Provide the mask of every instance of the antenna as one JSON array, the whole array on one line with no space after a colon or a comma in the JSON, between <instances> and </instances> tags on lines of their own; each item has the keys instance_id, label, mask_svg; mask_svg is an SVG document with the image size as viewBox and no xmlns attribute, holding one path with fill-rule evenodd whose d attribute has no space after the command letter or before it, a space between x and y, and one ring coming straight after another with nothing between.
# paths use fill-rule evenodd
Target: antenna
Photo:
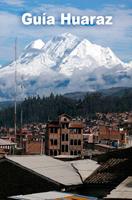
<instances>
[{"instance_id":1,"label":"antenna","mask_svg":"<svg viewBox=\"0 0 132 200\"><path fill-rule=\"evenodd\" d=\"M17 129L16 125L17 115L16 117L17 111L17 60L16 62L17 58L17 36L15 39L15 88L14 103L14 126L15 140L16 143L16 129Z\"/></svg>"}]
</instances>

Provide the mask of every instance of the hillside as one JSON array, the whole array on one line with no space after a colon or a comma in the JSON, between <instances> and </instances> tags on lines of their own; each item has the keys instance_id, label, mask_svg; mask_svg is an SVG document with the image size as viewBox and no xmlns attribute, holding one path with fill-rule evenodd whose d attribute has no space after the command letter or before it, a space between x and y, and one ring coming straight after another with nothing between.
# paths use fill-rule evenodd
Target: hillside
<instances>
[{"instance_id":1,"label":"hillside","mask_svg":"<svg viewBox=\"0 0 132 200\"><path fill-rule=\"evenodd\" d=\"M127 92L121 96L116 96L108 95L110 96L102 95L101 93L95 92L97 93L87 93L83 100L77 100L69 98L67 98L61 95L55 95L51 94L49 97L45 97L41 98L39 96L26 99L25 100L25 101L20 104L18 104L17 109L17 124L21 124L20 123L21 108L23 111L23 122L25 123L40 122L46 122L49 120L55 120L60 114L65 113L72 116L73 117L82 117L89 118L95 116L95 113L98 112L106 113L109 112L128 112L132 111L132 93ZM0 111L0 126L13 126L14 112L14 107L11 107Z\"/></svg>"}]
</instances>

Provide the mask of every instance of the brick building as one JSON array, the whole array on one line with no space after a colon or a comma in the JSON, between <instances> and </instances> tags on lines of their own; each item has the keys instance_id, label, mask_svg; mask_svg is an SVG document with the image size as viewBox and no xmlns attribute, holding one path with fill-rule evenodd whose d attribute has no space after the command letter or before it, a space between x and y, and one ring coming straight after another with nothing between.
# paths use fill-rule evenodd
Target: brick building
<instances>
[{"instance_id":1,"label":"brick building","mask_svg":"<svg viewBox=\"0 0 132 200\"><path fill-rule=\"evenodd\" d=\"M116 129L112 127L103 125L100 125L99 128L99 136L98 138L100 143L107 144L117 147L126 145L128 141L127 140L127 131L122 129Z\"/></svg>"},{"instance_id":2,"label":"brick building","mask_svg":"<svg viewBox=\"0 0 132 200\"><path fill-rule=\"evenodd\" d=\"M41 133L36 133L36 134L31 131L27 130L29 129L24 128L22 129L18 131L17 130L16 140L18 147L20 147L22 150L22 154L26 154L30 155L35 154L44 154L45 147L44 136L44 132L43 134Z\"/></svg>"},{"instance_id":3,"label":"brick building","mask_svg":"<svg viewBox=\"0 0 132 200\"><path fill-rule=\"evenodd\" d=\"M83 146L83 122L79 120L75 120L73 119L69 116L65 114L64 114L60 116L59 117L57 121L48 122L46 130L45 146L45 150L46 154L51 156L62 155L80 155L82 154Z\"/></svg>"}]
</instances>

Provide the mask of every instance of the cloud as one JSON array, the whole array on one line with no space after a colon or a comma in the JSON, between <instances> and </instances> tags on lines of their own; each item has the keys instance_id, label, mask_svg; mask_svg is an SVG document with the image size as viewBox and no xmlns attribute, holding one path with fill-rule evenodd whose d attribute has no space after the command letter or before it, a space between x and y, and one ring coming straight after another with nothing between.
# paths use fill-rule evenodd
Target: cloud
<instances>
[{"instance_id":1,"label":"cloud","mask_svg":"<svg viewBox=\"0 0 132 200\"><path fill-rule=\"evenodd\" d=\"M14 43L14 39L16 36L18 37L19 53L21 52L25 45L38 38L42 38L45 41L50 40L52 36L58 35L65 32L69 32L78 36L82 39L86 38L92 42L104 46L108 46L123 60L131 60L132 49L130 45L132 42L132 28L131 24L132 18L132 9L129 9L122 5L121 7L116 7L112 5L107 5L103 8L99 10L93 9L81 9L69 6L63 6L47 4L42 4L39 6L34 8L29 12L35 13L39 15L45 12L50 15L54 15L58 20L61 12L67 13L69 12L73 15L88 15L86 16L93 15L113 15L113 26L104 26L106 27L100 26L87 27L77 26L60 26L58 25L50 27L48 26L23 26L21 20L21 16L17 16L16 14L7 12L0 12L0 22L1 26L0 37L0 60L12 60L12 54L10 53L13 48ZM22 5L25 2L23 1L4 0L4 3L7 3L11 5L18 6Z\"/></svg>"},{"instance_id":2,"label":"cloud","mask_svg":"<svg viewBox=\"0 0 132 200\"><path fill-rule=\"evenodd\" d=\"M50 15L54 15L58 20L60 13L64 12L65 13L72 13L72 15L78 16L76 15L82 16L87 15L85 16L96 15L112 15L113 17L113 24L112 26L108 26L102 27L104 26L84 27L73 27L75 26L67 27L56 27L56 31L54 33L57 31L62 32L60 31L65 29L65 30L77 35L82 38L86 38L94 42L104 46L108 46L117 53L120 58L124 60L128 60L132 58L131 57L132 49L130 45L132 42L132 27L131 23L132 19L132 9L129 9L124 5L115 6L110 4L106 4L102 9L95 10L97 9L80 9L75 7L65 6L57 6L49 4L43 4L36 9L32 11L38 14L45 12Z\"/></svg>"},{"instance_id":3,"label":"cloud","mask_svg":"<svg viewBox=\"0 0 132 200\"><path fill-rule=\"evenodd\" d=\"M20 7L24 5L24 0L2 0L2 4L3 3L10 6Z\"/></svg>"}]
</instances>

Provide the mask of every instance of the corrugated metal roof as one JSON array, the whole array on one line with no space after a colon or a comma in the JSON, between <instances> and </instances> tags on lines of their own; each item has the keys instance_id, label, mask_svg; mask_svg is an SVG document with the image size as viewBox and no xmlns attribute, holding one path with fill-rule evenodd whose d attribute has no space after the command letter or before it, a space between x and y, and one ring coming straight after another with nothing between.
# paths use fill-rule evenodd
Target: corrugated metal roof
<instances>
[{"instance_id":1,"label":"corrugated metal roof","mask_svg":"<svg viewBox=\"0 0 132 200\"><path fill-rule=\"evenodd\" d=\"M105 197L105 199L132 199L132 176L129 177L122 182L116 189L112 190L110 194Z\"/></svg>"},{"instance_id":2,"label":"corrugated metal roof","mask_svg":"<svg viewBox=\"0 0 132 200\"><path fill-rule=\"evenodd\" d=\"M65 162L58 160L54 159L51 157L43 155L42 156L36 155L38 156L8 156L8 159L15 162L16 163L20 164L22 166L34 171L35 172L41 175L51 179L55 181L64 185L77 185L82 183L80 178L78 174L75 171L72 166L67 163L67 165Z\"/></svg>"},{"instance_id":3,"label":"corrugated metal roof","mask_svg":"<svg viewBox=\"0 0 132 200\"><path fill-rule=\"evenodd\" d=\"M49 156L43 155L37 155L35 156L8 156L7 158L12 161L37 173L54 181L67 186L71 185L75 185L82 184L82 181L79 175L72 165L70 164L72 163L76 166L74 167L79 169L78 170L83 178L87 177L92 174L95 169L99 166L95 161L88 160L83 160L71 162L66 162L58 160L55 159Z\"/></svg>"},{"instance_id":4,"label":"corrugated metal roof","mask_svg":"<svg viewBox=\"0 0 132 200\"><path fill-rule=\"evenodd\" d=\"M77 169L81 176L83 180L83 181L93 173L100 165L95 161L88 159L84 159L86 160L79 160L68 162L74 165L73 166Z\"/></svg>"}]
</instances>

